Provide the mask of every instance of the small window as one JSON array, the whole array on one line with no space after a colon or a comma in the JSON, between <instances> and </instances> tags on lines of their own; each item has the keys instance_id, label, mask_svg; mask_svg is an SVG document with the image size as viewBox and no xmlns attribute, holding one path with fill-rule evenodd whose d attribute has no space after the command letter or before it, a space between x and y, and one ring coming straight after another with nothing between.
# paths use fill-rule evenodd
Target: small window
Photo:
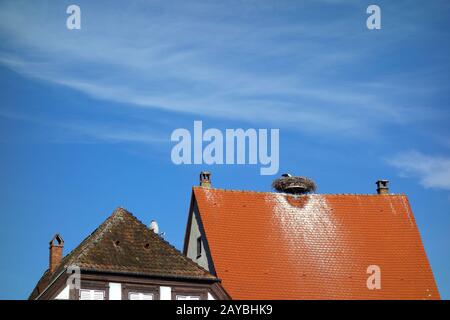
<instances>
[{"instance_id":1,"label":"small window","mask_svg":"<svg viewBox=\"0 0 450 320\"><path fill-rule=\"evenodd\" d=\"M80 294L79 299L82 300L104 300L105 298L105 292L101 290L96 290L80 289Z\"/></svg>"},{"instance_id":2,"label":"small window","mask_svg":"<svg viewBox=\"0 0 450 320\"><path fill-rule=\"evenodd\" d=\"M196 296L184 295L176 295L176 300L200 300L200 296Z\"/></svg>"},{"instance_id":3,"label":"small window","mask_svg":"<svg viewBox=\"0 0 450 320\"><path fill-rule=\"evenodd\" d=\"M128 295L128 299L131 300L153 300L153 294L147 293L130 292Z\"/></svg>"},{"instance_id":4,"label":"small window","mask_svg":"<svg viewBox=\"0 0 450 320\"><path fill-rule=\"evenodd\" d=\"M201 257L202 253L202 240L200 235L197 239L197 258Z\"/></svg>"}]
</instances>

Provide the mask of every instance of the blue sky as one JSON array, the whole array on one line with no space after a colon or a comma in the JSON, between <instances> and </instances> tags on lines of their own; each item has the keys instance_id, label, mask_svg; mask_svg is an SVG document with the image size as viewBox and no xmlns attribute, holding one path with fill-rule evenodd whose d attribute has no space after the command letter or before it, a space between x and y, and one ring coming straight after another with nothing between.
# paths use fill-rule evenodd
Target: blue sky
<instances>
[{"instance_id":1,"label":"blue sky","mask_svg":"<svg viewBox=\"0 0 450 320\"><path fill-rule=\"evenodd\" d=\"M319 193L374 193L376 179L385 178L391 180L391 192L408 194L442 297L449 299L450 295L450 121L450 3L446 1L265 1L87 1L40 1L0 0L0 299L25 299L48 265L48 243L55 232L60 232L65 240L65 253L69 252L118 206L124 206L146 224L156 218L170 243L181 249L187 216L191 186L198 184L198 172L205 168L213 172L213 186L234 189L269 190L273 176L261 176L256 165L225 166L174 165L170 158L172 130L179 128L193 129L193 120L202 120L204 128L280 128L280 171L311 177L317 182ZM373 2L382 8L382 30L371 31L366 28L366 7ZM82 30L66 29L66 6L75 3L82 8Z\"/></svg>"}]
</instances>

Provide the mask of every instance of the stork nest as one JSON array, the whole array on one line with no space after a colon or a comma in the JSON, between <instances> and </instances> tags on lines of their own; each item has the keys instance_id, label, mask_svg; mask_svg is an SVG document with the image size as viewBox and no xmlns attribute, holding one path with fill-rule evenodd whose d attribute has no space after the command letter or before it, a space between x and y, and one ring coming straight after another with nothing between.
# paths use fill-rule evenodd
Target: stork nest
<instances>
[{"instance_id":1,"label":"stork nest","mask_svg":"<svg viewBox=\"0 0 450 320\"><path fill-rule=\"evenodd\" d=\"M305 194L315 192L317 188L315 182L305 177L291 176L293 177L282 177L274 180L271 187L279 192L298 194Z\"/></svg>"}]
</instances>

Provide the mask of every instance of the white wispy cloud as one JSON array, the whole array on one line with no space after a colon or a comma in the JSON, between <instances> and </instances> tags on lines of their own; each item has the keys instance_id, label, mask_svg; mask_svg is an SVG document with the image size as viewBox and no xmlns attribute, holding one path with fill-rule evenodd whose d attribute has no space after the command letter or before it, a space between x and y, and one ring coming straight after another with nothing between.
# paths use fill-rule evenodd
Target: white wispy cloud
<instances>
[{"instance_id":1,"label":"white wispy cloud","mask_svg":"<svg viewBox=\"0 0 450 320\"><path fill-rule=\"evenodd\" d=\"M66 133L62 136L53 136L50 141L58 143L72 142L83 143L90 143L100 141L106 143L134 143L154 145L167 142L168 138L160 133L152 130L145 126L136 126L132 129L118 123L102 123L90 121L73 121L60 119L56 120L47 119L34 115L1 110L0 117L37 124L56 129Z\"/></svg>"},{"instance_id":2,"label":"white wispy cloud","mask_svg":"<svg viewBox=\"0 0 450 320\"><path fill-rule=\"evenodd\" d=\"M434 188L450 190L450 157L432 156L414 150L395 155L393 158L387 160L388 163L398 169L401 175L419 179L420 184L426 188Z\"/></svg>"},{"instance_id":3,"label":"white wispy cloud","mask_svg":"<svg viewBox=\"0 0 450 320\"><path fill-rule=\"evenodd\" d=\"M362 46L354 45L367 36L343 17L338 16L323 23L322 19L305 22L294 20L275 19L274 10L286 14L294 4L280 6L252 1L238 1L228 5L218 2L204 2L197 4L178 2L170 7L161 2L130 1L127 6L102 6L83 1L78 2L82 9L82 31L68 31L65 27L64 6L56 6L50 2L45 6L34 6L28 1L0 2L0 38L9 45L0 50L0 63L25 76L51 82L74 89L96 98L142 108L151 108L205 116L260 122L301 130L316 134L342 134L359 137L386 124L402 124L417 120L422 107L414 102L414 96L420 94L420 90L411 90L411 83L401 79L383 81L383 86L369 88L368 84L374 81L370 75L365 79L352 80L338 75L337 69L357 70L369 61L368 57L380 50L380 43ZM405 83L404 96L397 97L399 83ZM386 41L388 46L393 40Z\"/></svg>"}]
</instances>

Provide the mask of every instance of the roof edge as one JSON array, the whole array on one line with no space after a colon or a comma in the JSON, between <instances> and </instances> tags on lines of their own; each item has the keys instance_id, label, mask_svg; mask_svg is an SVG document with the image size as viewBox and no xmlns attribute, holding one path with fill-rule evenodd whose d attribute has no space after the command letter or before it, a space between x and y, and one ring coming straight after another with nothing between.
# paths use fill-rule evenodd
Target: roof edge
<instances>
[{"instance_id":1,"label":"roof edge","mask_svg":"<svg viewBox=\"0 0 450 320\"><path fill-rule=\"evenodd\" d=\"M358 193L314 193L297 195L288 193L277 192L265 191L245 190L235 189L213 188L212 187L205 190L222 191L229 192L252 193L259 194L282 195L292 196L299 197L313 196L317 195L324 196L375 196L377 197L384 196L390 197L391 196L403 196L407 197L406 193L398 193L382 194L382 195L375 193L368 194ZM199 186L193 186L192 189L193 191L198 190L203 190L206 188Z\"/></svg>"}]
</instances>

